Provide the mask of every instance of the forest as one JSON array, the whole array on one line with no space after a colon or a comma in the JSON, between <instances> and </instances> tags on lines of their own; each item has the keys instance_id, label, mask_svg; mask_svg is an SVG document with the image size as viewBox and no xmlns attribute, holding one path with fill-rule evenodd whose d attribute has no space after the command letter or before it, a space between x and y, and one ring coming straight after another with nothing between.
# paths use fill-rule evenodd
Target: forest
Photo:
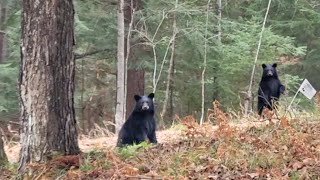
<instances>
[{"instance_id":1,"label":"forest","mask_svg":"<svg viewBox=\"0 0 320 180\"><path fill-rule=\"evenodd\" d=\"M320 173L320 59L320 2L316 0L157 0L48 0L44 1L30 0L0 0L0 179L320 179ZM265 108L260 117L257 104L261 101L261 84L266 68L272 67L277 70L277 76L284 88L277 103L271 109ZM146 141L123 147L116 147L123 132L122 127L127 126L134 132L144 128L148 130L155 128L152 135L143 135ZM141 116L134 116L140 102L151 112L156 125L141 128L123 124ZM303 93L306 79L314 92L310 98Z\"/></svg>"}]
</instances>

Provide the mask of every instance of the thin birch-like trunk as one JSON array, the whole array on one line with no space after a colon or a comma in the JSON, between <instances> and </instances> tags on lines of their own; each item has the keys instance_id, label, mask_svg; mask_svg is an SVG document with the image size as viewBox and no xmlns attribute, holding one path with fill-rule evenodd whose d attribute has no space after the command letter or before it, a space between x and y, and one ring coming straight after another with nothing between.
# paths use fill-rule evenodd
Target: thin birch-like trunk
<instances>
[{"instance_id":1,"label":"thin birch-like trunk","mask_svg":"<svg viewBox=\"0 0 320 180\"><path fill-rule=\"evenodd\" d=\"M176 12L178 4L178 0L176 0L175 5L175 10L173 16L173 31L171 47L171 55L170 59L168 72L167 79L166 90L165 95L165 99L163 105L162 111L160 114L162 119L162 121L165 116L167 112L169 96L170 96L170 87L173 80L172 81L174 71L173 67L174 61L175 49L175 45L176 39L175 39L178 32L176 21Z\"/></svg>"},{"instance_id":2,"label":"thin birch-like trunk","mask_svg":"<svg viewBox=\"0 0 320 180\"><path fill-rule=\"evenodd\" d=\"M206 21L205 34L204 56L203 69L201 76L201 100L202 98L201 105L201 112L200 125L202 125L204 120L205 106L204 108L205 100L205 75L207 63L207 45L208 37L207 39L208 34L208 30L209 12L209 7L211 0L208 0L207 7Z\"/></svg>"},{"instance_id":3,"label":"thin birch-like trunk","mask_svg":"<svg viewBox=\"0 0 320 180\"><path fill-rule=\"evenodd\" d=\"M6 57L6 35L5 30L6 16L6 12L7 10L5 1L1 1L0 6L0 63L4 61Z\"/></svg>"},{"instance_id":4,"label":"thin birch-like trunk","mask_svg":"<svg viewBox=\"0 0 320 180\"><path fill-rule=\"evenodd\" d=\"M221 42L222 31L221 26L222 12L222 4L221 0L217 0L218 12L218 40L220 44Z\"/></svg>"},{"instance_id":5,"label":"thin birch-like trunk","mask_svg":"<svg viewBox=\"0 0 320 180\"><path fill-rule=\"evenodd\" d=\"M266 22L270 7L271 3L271 0L269 0L268 6L265 15L263 23L261 33L260 31L260 36L256 53L254 62L251 76L250 81L249 87L247 92L246 95L244 107L245 111L244 114L247 115L248 115L249 110L250 109L248 108L253 106L249 104L252 103L252 88L253 80L255 72L255 69L258 58L259 53L262 41L263 34L265 27Z\"/></svg>"},{"instance_id":6,"label":"thin birch-like trunk","mask_svg":"<svg viewBox=\"0 0 320 180\"><path fill-rule=\"evenodd\" d=\"M125 65L125 53L124 55L125 49L125 41L124 12L123 13L124 7L124 0L119 0L118 3L118 15L117 13L118 19L117 17L118 25L118 40L117 61L117 89L116 106L115 123L116 125L115 129L117 134L119 132L122 126L125 121L125 72L126 74Z\"/></svg>"}]
</instances>

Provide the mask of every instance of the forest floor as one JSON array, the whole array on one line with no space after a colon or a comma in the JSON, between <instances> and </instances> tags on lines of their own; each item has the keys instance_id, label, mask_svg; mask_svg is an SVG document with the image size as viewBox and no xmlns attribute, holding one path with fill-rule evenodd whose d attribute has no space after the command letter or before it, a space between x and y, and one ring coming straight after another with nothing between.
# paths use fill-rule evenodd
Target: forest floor
<instances>
[{"instance_id":1,"label":"forest floor","mask_svg":"<svg viewBox=\"0 0 320 180\"><path fill-rule=\"evenodd\" d=\"M208 117L213 117L215 124L207 123L200 126L193 117L189 116L181 119L178 124L169 129L157 132L159 144L154 145L145 143L120 149L114 147L117 139L116 137L105 137L90 139L83 136L78 142L83 153L75 156L59 156L45 164L32 164L28 167L34 172L28 179L64 179L68 180L77 179L175 179L320 179L320 119L311 121L307 118L289 118L285 117L275 118L270 112L266 117L271 120L260 122L241 120L236 122L231 120L230 115L226 114L217 108L211 112ZM10 162L17 162L19 151L19 145L10 145L5 147ZM11 164L0 176L0 179L14 179L15 171Z\"/></svg>"}]
</instances>

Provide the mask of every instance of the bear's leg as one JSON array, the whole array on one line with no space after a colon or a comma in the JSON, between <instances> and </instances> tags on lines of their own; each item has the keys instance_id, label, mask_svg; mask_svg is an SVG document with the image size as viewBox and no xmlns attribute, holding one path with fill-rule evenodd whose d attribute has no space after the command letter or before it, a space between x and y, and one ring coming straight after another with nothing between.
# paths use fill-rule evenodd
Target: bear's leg
<instances>
[{"instance_id":1,"label":"bear's leg","mask_svg":"<svg viewBox=\"0 0 320 180\"><path fill-rule=\"evenodd\" d=\"M156 134L154 130L153 132L148 135L148 138L151 143L155 143L156 145L157 141Z\"/></svg>"},{"instance_id":2,"label":"bear's leg","mask_svg":"<svg viewBox=\"0 0 320 180\"><path fill-rule=\"evenodd\" d=\"M146 140L147 140L147 134L145 132L141 132L141 133L136 134L135 139L136 142L134 143L138 144Z\"/></svg>"},{"instance_id":3,"label":"bear's leg","mask_svg":"<svg viewBox=\"0 0 320 180\"><path fill-rule=\"evenodd\" d=\"M124 146L125 145L132 145L134 141L135 140L129 137L125 134L126 135L120 136L119 137L117 142L117 146L120 147Z\"/></svg>"},{"instance_id":4,"label":"bear's leg","mask_svg":"<svg viewBox=\"0 0 320 180\"><path fill-rule=\"evenodd\" d=\"M258 98L258 113L261 117L261 115L265 105L264 100L263 100L260 98Z\"/></svg>"}]
</instances>

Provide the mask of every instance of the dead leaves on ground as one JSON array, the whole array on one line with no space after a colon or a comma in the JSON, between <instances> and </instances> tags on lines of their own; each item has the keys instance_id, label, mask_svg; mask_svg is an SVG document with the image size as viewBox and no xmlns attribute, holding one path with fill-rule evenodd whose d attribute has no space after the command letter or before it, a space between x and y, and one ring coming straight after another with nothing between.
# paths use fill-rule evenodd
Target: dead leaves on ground
<instances>
[{"instance_id":1,"label":"dead leaves on ground","mask_svg":"<svg viewBox=\"0 0 320 180\"><path fill-rule=\"evenodd\" d=\"M62 157L54 159L46 166L45 173L41 175L44 179L50 177L55 177L53 171L62 168L67 172L59 179L156 179L274 179L316 179L320 177L320 122L311 124L306 121L291 120L286 117L281 117L277 123L267 126L244 128L239 128L230 125L230 117L220 109L220 105L217 101L213 103L213 108L208 111L208 117L211 123L206 123L200 126L194 117L190 116L179 119L180 123L186 127L182 132L180 140L176 141L164 142L160 144L139 148L137 148L134 156L124 156L115 149L110 148L92 152L78 156ZM212 126L214 122L218 126ZM41 171L37 171L39 176Z\"/></svg>"}]
</instances>

